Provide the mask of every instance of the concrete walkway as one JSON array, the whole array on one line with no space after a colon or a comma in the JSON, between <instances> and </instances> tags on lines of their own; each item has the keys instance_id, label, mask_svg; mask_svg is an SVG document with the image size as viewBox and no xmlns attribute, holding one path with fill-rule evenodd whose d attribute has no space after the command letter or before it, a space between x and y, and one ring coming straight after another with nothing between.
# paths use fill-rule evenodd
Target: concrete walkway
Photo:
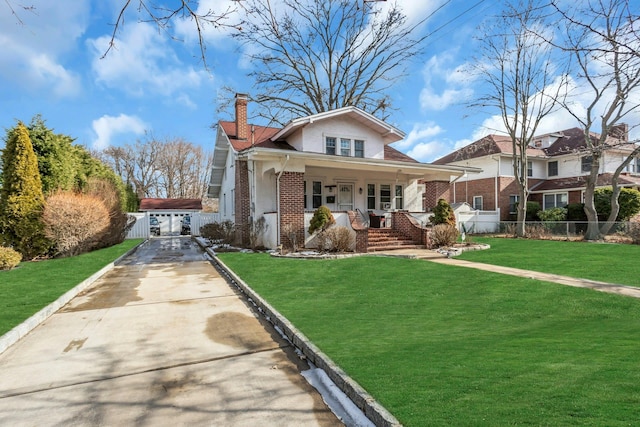
<instances>
[{"instance_id":1,"label":"concrete walkway","mask_svg":"<svg viewBox=\"0 0 640 427\"><path fill-rule=\"evenodd\" d=\"M187 237L152 239L117 267L14 345L0 356L0 426L48 426L52 425L101 426L129 425L146 426L174 425L241 426L333 426L342 424L325 405L320 395L300 376L300 371L308 368L271 326L259 320L214 268L197 245Z\"/></svg>"},{"instance_id":2,"label":"concrete walkway","mask_svg":"<svg viewBox=\"0 0 640 427\"><path fill-rule=\"evenodd\" d=\"M414 250L408 249L375 253L380 255L422 259L442 264L482 270L497 273L556 283L569 286L594 289L600 291L628 296L636 298L640 298L640 288L630 286L570 277L554 274L537 272L533 271L468 261L448 257L435 251L424 249Z\"/></svg>"}]
</instances>

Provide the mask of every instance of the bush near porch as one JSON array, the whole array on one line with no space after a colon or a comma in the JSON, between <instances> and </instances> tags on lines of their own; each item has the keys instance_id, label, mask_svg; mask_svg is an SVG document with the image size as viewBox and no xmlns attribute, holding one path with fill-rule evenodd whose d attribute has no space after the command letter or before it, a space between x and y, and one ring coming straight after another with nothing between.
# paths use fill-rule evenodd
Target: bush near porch
<instances>
[{"instance_id":1,"label":"bush near porch","mask_svg":"<svg viewBox=\"0 0 640 427\"><path fill-rule=\"evenodd\" d=\"M458 267L446 266L423 261L380 257L359 257L337 260L304 261L272 258L265 254L228 254L219 257L372 395L406 426L438 425L629 425L640 417L637 358L640 347L637 338L640 327L640 301L632 298ZM612 255L610 271L621 263ZM574 248L575 258L579 262L578 248Z\"/></svg>"}]
</instances>

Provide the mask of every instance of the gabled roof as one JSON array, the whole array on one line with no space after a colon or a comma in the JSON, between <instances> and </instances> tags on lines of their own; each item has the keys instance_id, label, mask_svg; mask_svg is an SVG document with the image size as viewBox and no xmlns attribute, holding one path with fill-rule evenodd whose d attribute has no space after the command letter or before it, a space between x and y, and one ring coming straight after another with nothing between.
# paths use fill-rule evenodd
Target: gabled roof
<instances>
[{"instance_id":1,"label":"gabled roof","mask_svg":"<svg viewBox=\"0 0 640 427\"><path fill-rule=\"evenodd\" d=\"M320 121L343 116L363 124L373 129L381 134L385 144L387 144L401 140L405 137L405 133L372 115L354 106L348 106L339 109L323 112L293 120L289 123L271 138L273 140L283 139L299 129L309 124Z\"/></svg>"},{"instance_id":2,"label":"gabled roof","mask_svg":"<svg viewBox=\"0 0 640 427\"><path fill-rule=\"evenodd\" d=\"M586 181L587 175L577 176L562 178L549 179L532 186L530 189L531 192L544 192L561 190L580 189L586 187ZM618 186L635 186L640 185L640 176L621 174L618 181ZM611 186L613 173L606 173L598 175L596 183L596 187Z\"/></svg>"},{"instance_id":3,"label":"gabled roof","mask_svg":"<svg viewBox=\"0 0 640 427\"><path fill-rule=\"evenodd\" d=\"M202 199L177 199L155 198L143 198L140 202L139 211L158 210L202 210Z\"/></svg>"},{"instance_id":4,"label":"gabled roof","mask_svg":"<svg viewBox=\"0 0 640 427\"><path fill-rule=\"evenodd\" d=\"M501 135L488 135L433 162L435 164L446 164L454 162L472 159L494 154L513 154L512 143L510 137ZM543 149L530 147L527 150L527 156L550 157L564 155L584 151L586 147L583 130L579 128L575 127L561 131L548 134L558 138L548 147ZM594 140L601 135L592 132L590 137ZM619 138L611 139L611 143L619 142ZM535 139L548 135L541 135L533 138Z\"/></svg>"},{"instance_id":5,"label":"gabled roof","mask_svg":"<svg viewBox=\"0 0 640 427\"><path fill-rule=\"evenodd\" d=\"M392 147L385 145L384 148L384 158L385 160L405 162L419 163L418 161Z\"/></svg>"}]
</instances>

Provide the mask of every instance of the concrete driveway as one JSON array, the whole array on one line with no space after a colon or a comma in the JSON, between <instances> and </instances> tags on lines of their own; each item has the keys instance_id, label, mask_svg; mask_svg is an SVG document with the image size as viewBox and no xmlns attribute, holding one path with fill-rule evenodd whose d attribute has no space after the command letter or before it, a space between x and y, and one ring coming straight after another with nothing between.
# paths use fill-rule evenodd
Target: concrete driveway
<instances>
[{"instance_id":1,"label":"concrete driveway","mask_svg":"<svg viewBox=\"0 0 640 427\"><path fill-rule=\"evenodd\" d=\"M100 426L131 425L148 426L173 425L248 426L329 426L342 425L326 406L317 392L298 373L307 367L294 355L291 347L267 324L263 324L216 271L196 244L186 237L153 238L122 263L0 356L0 425L14 426L75 425Z\"/></svg>"}]
</instances>

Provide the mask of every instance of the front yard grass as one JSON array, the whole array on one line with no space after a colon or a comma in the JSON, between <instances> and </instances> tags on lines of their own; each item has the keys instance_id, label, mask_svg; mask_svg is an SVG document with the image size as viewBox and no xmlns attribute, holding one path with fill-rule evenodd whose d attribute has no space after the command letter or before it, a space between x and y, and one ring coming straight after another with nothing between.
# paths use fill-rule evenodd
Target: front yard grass
<instances>
[{"instance_id":1,"label":"front yard grass","mask_svg":"<svg viewBox=\"0 0 640 427\"><path fill-rule=\"evenodd\" d=\"M0 336L4 334L30 317L68 291L141 242L141 239L131 239L114 246L73 257L21 263L18 268L7 271L0 271L0 292L2 296L0 303Z\"/></svg>"},{"instance_id":2,"label":"front yard grass","mask_svg":"<svg viewBox=\"0 0 640 427\"><path fill-rule=\"evenodd\" d=\"M556 274L632 286L640 286L640 265L637 261L640 257L640 245L586 242L540 240L507 238L489 238L472 236L472 242L487 243L492 247L488 250L465 252L457 258L465 260Z\"/></svg>"},{"instance_id":3,"label":"front yard grass","mask_svg":"<svg viewBox=\"0 0 640 427\"><path fill-rule=\"evenodd\" d=\"M640 301L632 298L470 269L441 265L426 261L378 257L358 257L336 260L308 260L274 259L265 254L222 253L219 257L400 420L406 426L441 425L567 425L618 426L635 424L640 417L640 374L638 359L640 352Z\"/></svg>"}]
</instances>

